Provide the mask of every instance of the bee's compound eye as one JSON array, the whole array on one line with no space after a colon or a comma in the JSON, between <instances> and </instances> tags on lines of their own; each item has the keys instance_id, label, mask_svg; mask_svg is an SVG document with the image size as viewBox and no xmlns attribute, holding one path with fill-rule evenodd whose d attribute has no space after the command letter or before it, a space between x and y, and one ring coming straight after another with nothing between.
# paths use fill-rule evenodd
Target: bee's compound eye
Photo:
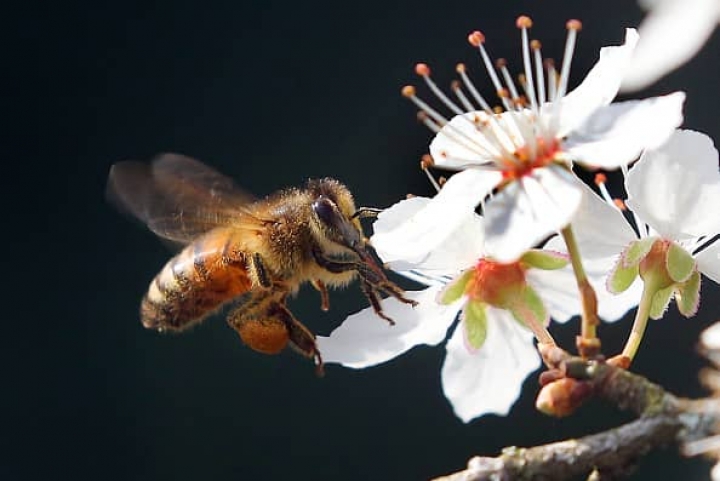
<instances>
[{"instance_id":1,"label":"bee's compound eye","mask_svg":"<svg viewBox=\"0 0 720 481\"><path fill-rule=\"evenodd\" d=\"M337 212L334 203L329 199L327 197L321 196L313 203L313 209L321 222L334 228L338 224L337 217Z\"/></svg>"},{"instance_id":2,"label":"bee's compound eye","mask_svg":"<svg viewBox=\"0 0 720 481\"><path fill-rule=\"evenodd\" d=\"M289 337L289 333L285 323L277 319L272 318L263 320L246 320L235 327L244 343L249 347L256 351L266 354L277 354L285 348L288 342Z\"/></svg>"}]
</instances>

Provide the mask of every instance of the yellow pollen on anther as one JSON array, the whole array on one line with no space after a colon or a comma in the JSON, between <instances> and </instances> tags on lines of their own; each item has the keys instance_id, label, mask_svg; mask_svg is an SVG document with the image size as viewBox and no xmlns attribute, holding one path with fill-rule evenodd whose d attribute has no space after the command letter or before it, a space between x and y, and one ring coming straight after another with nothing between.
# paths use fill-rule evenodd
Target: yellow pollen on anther
<instances>
[{"instance_id":1,"label":"yellow pollen on anther","mask_svg":"<svg viewBox=\"0 0 720 481\"><path fill-rule=\"evenodd\" d=\"M414 97L416 93L416 90L414 86L410 85L407 85L403 87L401 91L403 96L406 97Z\"/></svg>"},{"instance_id":2,"label":"yellow pollen on anther","mask_svg":"<svg viewBox=\"0 0 720 481\"><path fill-rule=\"evenodd\" d=\"M599 173L595 175L594 182L597 185L605 184L607 182L607 178L605 174L601 173Z\"/></svg>"},{"instance_id":3,"label":"yellow pollen on anther","mask_svg":"<svg viewBox=\"0 0 720 481\"><path fill-rule=\"evenodd\" d=\"M626 210L626 206L625 202L621 199L613 199L613 203L614 203L616 207L623 211Z\"/></svg>"},{"instance_id":4,"label":"yellow pollen on anther","mask_svg":"<svg viewBox=\"0 0 720 481\"><path fill-rule=\"evenodd\" d=\"M458 63L456 66L456 72L459 73L464 73L466 70L466 65L463 63Z\"/></svg>"},{"instance_id":5,"label":"yellow pollen on anther","mask_svg":"<svg viewBox=\"0 0 720 481\"><path fill-rule=\"evenodd\" d=\"M453 80L451 83L451 89L454 91L460 90L461 86L461 84L459 80Z\"/></svg>"},{"instance_id":6,"label":"yellow pollen on anther","mask_svg":"<svg viewBox=\"0 0 720 481\"><path fill-rule=\"evenodd\" d=\"M526 28L531 28L533 24L532 19L528 16L522 15L517 18L516 23L516 27L521 29Z\"/></svg>"},{"instance_id":7,"label":"yellow pollen on anther","mask_svg":"<svg viewBox=\"0 0 720 481\"><path fill-rule=\"evenodd\" d=\"M507 65L507 60L504 58L498 58L496 61L496 67L499 69L501 69Z\"/></svg>"},{"instance_id":8,"label":"yellow pollen on anther","mask_svg":"<svg viewBox=\"0 0 720 481\"><path fill-rule=\"evenodd\" d=\"M539 50L541 47L541 42L538 40L532 40L530 43L530 47L534 50Z\"/></svg>"}]
</instances>

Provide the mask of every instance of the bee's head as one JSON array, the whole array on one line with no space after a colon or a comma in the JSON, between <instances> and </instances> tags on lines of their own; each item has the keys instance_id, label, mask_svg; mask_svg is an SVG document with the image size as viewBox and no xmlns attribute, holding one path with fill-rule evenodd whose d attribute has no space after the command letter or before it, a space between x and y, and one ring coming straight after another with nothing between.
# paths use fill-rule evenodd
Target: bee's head
<instances>
[{"instance_id":1,"label":"bee's head","mask_svg":"<svg viewBox=\"0 0 720 481\"><path fill-rule=\"evenodd\" d=\"M310 180L307 185L307 189L311 193L312 199L313 223L317 238L328 240L359 253L358 250L365 250L365 242L359 221L354 216L356 209L352 195L346 186L336 180L328 178Z\"/></svg>"}]
</instances>

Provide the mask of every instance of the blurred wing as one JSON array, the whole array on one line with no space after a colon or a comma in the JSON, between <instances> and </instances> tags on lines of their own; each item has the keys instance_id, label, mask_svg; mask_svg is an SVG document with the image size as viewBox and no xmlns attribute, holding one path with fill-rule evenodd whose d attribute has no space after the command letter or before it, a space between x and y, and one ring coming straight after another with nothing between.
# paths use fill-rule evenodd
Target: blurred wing
<instances>
[{"instance_id":1,"label":"blurred wing","mask_svg":"<svg viewBox=\"0 0 720 481\"><path fill-rule=\"evenodd\" d=\"M255 200L253 196L243 191L229 178L196 160L176 154L162 154L150 164L132 161L125 161L114 164L110 171L106 193L108 200L122 211L129 213L147 225L149 229L161 237L179 243L187 243L214 228L235 224L240 218L248 215L243 207Z\"/></svg>"}]
</instances>

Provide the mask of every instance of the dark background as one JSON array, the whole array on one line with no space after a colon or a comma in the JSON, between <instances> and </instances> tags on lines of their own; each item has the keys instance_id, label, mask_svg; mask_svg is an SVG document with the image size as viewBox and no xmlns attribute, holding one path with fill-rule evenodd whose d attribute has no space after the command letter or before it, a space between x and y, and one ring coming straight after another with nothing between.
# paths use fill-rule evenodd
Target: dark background
<instances>
[{"instance_id":1,"label":"dark background","mask_svg":"<svg viewBox=\"0 0 720 481\"><path fill-rule=\"evenodd\" d=\"M417 82L412 69L416 61L430 62L442 86L452 78L456 61L465 61L479 73L479 60L464 38L471 29L484 30L492 55L508 57L516 73L520 62L519 35L513 23L519 13L532 15L545 55L561 56L567 18L580 18L584 24L573 66L573 86L592 65L601 45L621 43L625 27L637 24L642 15L633 1L363 2L263 2L65 2L27 3L2 15L3 173L5 264L3 359L1 479L150 480L201 479L424 479L462 468L472 453L494 454L505 445L531 445L595 431L626 419L603 406L592 404L570 419L551 419L534 411L535 378L528 379L525 394L508 417L487 416L466 425L455 418L439 387L443 348L419 348L384 366L355 372L331 365L325 379L316 379L311 364L288 352L274 358L249 351L219 317L182 336L164 336L143 329L138 320L138 303L148 284L169 257L169 251L149 233L123 218L105 203L103 191L110 164L128 158L145 160L162 151L175 151L204 160L259 195L326 174L347 182L362 205L388 206L409 192L430 195L431 189L417 168L419 156L426 151L430 133L414 121L415 110L399 93L401 85ZM702 308L696 320L679 319L673 306L667 319L652 324L635 369L682 395L702 395L695 375L703 362L693 350L699 331L716 317L717 288L706 280ZM718 137L720 37L715 36L697 58L641 95L688 90L685 125ZM332 312L320 312L316 293L304 289L292 305L295 314L317 332L327 334L348 314L365 306L358 289L352 288L332 296ZM635 479L706 479L708 464L700 460L681 460L673 450L647 457ZM629 320L601 329L608 351L618 350L629 326ZM575 327L557 330L559 340L571 345ZM475 76L487 88L485 75Z\"/></svg>"}]
</instances>

